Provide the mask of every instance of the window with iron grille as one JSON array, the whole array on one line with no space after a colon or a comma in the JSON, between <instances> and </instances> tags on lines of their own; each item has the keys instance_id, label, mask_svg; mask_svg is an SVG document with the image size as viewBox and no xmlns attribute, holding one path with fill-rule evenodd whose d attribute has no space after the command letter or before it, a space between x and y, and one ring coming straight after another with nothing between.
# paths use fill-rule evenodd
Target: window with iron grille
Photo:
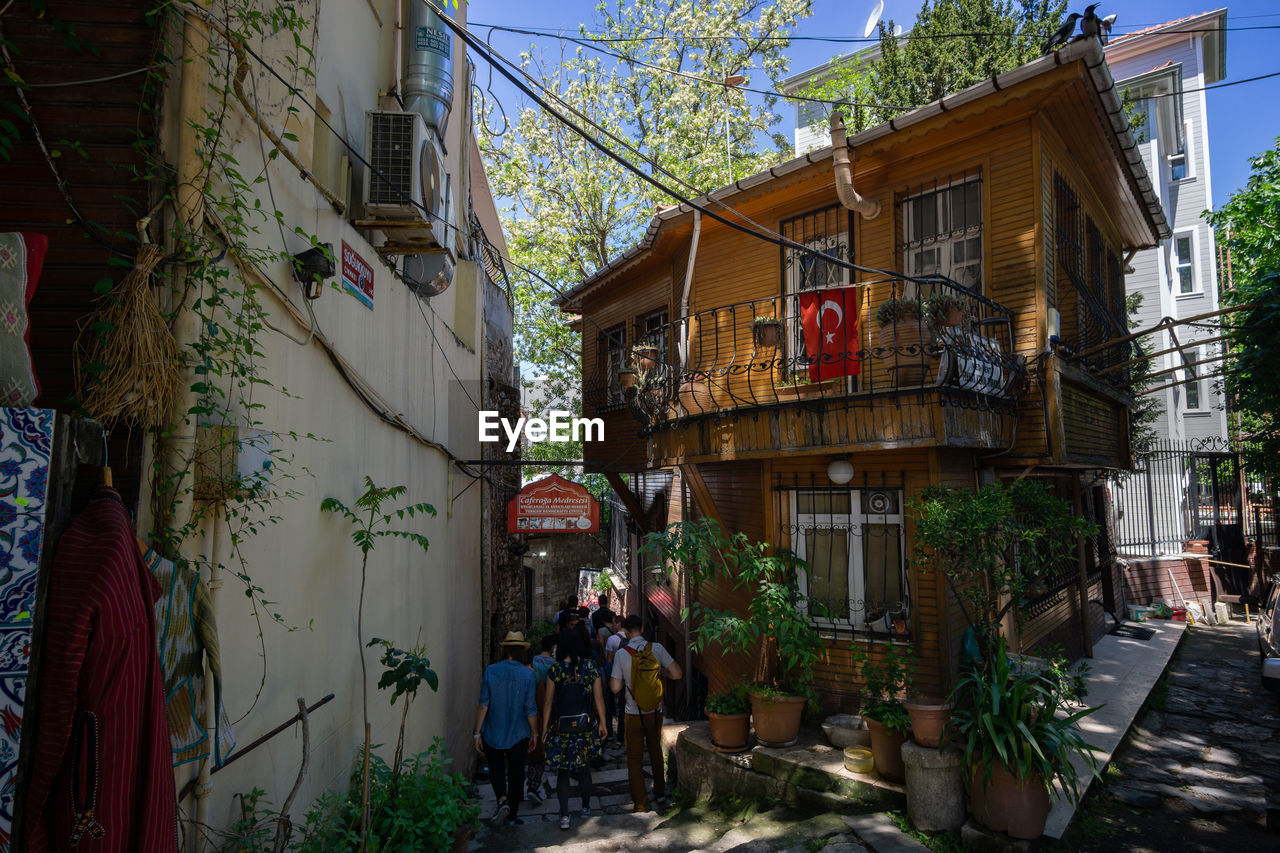
<instances>
[{"instance_id":1,"label":"window with iron grille","mask_svg":"<svg viewBox=\"0 0 1280 853\"><path fill-rule=\"evenodd\" d=\"M618 378L620 369L628 363L626 348L625 326L620 324L607 330L601 335L600 350L603 356L602 362L605 405L614 405L622 403L626 400Z\"/></svg>"},{"instance_id":2,"label":"window with iron grille","mask_svg":"<svg viewBox=\"0 0 1280 853\"><path fill-rule=\"evenodd\" d=\"M795 489L789 495L792 522L791 535L793 550L806 564L799 577L802 605L820 629L891 630L893 617L904 618L906 611L905 549L902 490L893 488L866 488L850 490Z\"/></svg>"},{"instance_id":3,"label":"window with iron grille","mask_svg":"<svg viewBox=\"0 0 1280 853\"><path fill-rule=\"evenodd\" d=\"M913 276L943 275L979 293L982 289L983 274L982 211L982 180L979 174L955 179L948 177L945 183L909 189L899 196L898 205L901 211L901 239L900 248L904 272Z\"/></svg>"},{"instance_id":4,"label":"window with iron grille","mask_svg":"<svg viewBox=\"0 0 1280 853\"><path fill-rule=\"evenodd\" d=\"M1127 332L1128 326L1128 313L1126 303L1125 281L1123 265L1118 255L1113 252L1107 255L1107 270L1108 288L1113 313Z\"/></svg>"},{"instance_id":5,"label":"window with iron grille","mask_svg":"<svg viewBox=\"0 0 1280 853\"><path fill-rule=\"evenodd\" d=\"M1088 264L1088 287L1091 295L1100 306L1110 305L1107 296L1106 259L1106 247L1101 235L1091 217L1086 217L1086 226L1087 256Z\"/></svg>"},{"instance_id":6,"label":"window with iron grille","mask_svg":"<svg viewBox=\"0 0 1280 853\"><path fill-rule=\"evenodd\" d=\"M842 287L851 283L850 269L831 260L851 261L853 257L849 236L849 210L837 205L783 221L780 229L784 238L805 246L812 251L784 248L783 291L786 297L785 309L787 330L788 364L797 376L807 376L803 330L800 317L799 294L808 291Z\"/></svg>"},{"instance_id":7,"label":"window with iron grille","mask_svg":"<svg viewBox=\"0 0 1280 853\"><path fill-rule=\"evenodd\" d=\"M1055 175L1055 215L1057 251L1059 262L1078 289L1083 278L1082 217L1079 201L1074 189L1059 175Z\"/></svg>"}]
</instances>

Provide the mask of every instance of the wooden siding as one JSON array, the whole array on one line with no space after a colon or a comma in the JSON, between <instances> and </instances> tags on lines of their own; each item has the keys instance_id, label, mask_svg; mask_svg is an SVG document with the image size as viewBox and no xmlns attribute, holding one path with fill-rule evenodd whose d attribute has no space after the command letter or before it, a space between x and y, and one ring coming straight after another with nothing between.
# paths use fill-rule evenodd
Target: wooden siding
<instances>
[{"instance_id":1,"label":"wooden siding","mask_svg":"<svg viewBox=\"0 0 1280 853\"><path fill-rule=\"evenodd\" d=\"M1106 467L1119 467L1124 459L1125 438L1124 421L1119 405L1075 385L1065 383L1061 386L1063 399L1062 412L1066 457L1064 461L1077 464L1088 464Z\"/></svg>"},{"instance_id":2,"label":"wooden siding","mask_svg":"<svg viewBox=\"0 0 1280 853\"><path fill-rule=\"evenodd\" d=\"M771 457L783 450L822 450L828 452L854 452L940 445L986 449L1007 445L1014 435L1013 413L954 404L943 391L929 390L895 399L850 397L828 403L816 398L810 405L751 410L678 422L659 429L650 436L650 465L662 465L719 459Z\"/></svg>"}]
</instances>

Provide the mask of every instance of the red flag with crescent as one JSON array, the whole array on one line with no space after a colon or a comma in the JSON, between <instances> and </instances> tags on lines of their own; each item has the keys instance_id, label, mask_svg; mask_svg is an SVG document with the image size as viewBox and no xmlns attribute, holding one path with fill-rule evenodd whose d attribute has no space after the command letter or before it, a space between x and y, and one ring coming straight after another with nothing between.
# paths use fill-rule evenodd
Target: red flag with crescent
<instances>
[{"instance_id":1,"label":"red flag with crescent","mask_svg":"<svg viewBox=\"0 0 1280 853\"><path fill-rule=\"evenodd\" d=\"M846 288L803 292L799 298L801 322L809 361L809 379L814 382L842 376L855 376L860 374L858 330L858 301L856 288Z\"/></svg>"}]
</instances>

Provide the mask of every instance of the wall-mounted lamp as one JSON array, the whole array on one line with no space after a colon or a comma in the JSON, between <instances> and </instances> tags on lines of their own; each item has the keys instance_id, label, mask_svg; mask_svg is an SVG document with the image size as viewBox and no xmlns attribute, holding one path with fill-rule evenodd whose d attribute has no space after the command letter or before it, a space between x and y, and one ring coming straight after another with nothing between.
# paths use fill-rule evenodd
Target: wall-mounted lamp
<instances>
[{"instance_id":1,"label":"wall-mounted lamp","mask_svg":"<svg viewBox=\"0 0 1280 853\"><path fill-rule=\"evenodd\" d=\"M293 277L304 287L306 298L312 300L317 299L323 290L323 281L335 275L336 267L333 257L331 243L325 243L292 256Z\"/></svg>"},{"instance_id":2,"label":"wall-mounted lamp","mask_svg":"<svg viewBox=\"0 0 1280 853\"><path fill-rule=\"evenodd\" d=\"M850 482L854 474L854 468L850 461L846 458L839 458L830 462L827 468L827 476L834 483L838 485L844 485Z\"/></svg>"}]
</instances>

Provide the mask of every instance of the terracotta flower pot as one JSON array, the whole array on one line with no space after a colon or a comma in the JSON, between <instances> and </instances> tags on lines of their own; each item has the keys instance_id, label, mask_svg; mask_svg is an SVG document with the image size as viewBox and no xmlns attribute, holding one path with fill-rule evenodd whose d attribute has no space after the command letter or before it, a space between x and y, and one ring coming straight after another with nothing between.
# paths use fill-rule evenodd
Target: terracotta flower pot
<instances>
[{"instance_id":1,"label":"terracotta flower pot","mask_svg":"<svg viewBox=\"0 0 1280 853\"><path fill-rule=\"evenodd\" d=\"M986 794L988 807L1002 810L1006 825L1004 829L1011 837L1023 839L1038 839L1043 833L1050 807L1050 798L1042 778L1036 773L1024 778L1014 776L1002 763L993 769L991 784L987 787Z\"/></svg>"},{"instance_id":2,"label":"terracotta flower pot","mask_svg":"<svg viewBox=\"0 0 1280 853\"><path fill-rule=\"evenodd\" d=\"M757 738L762 745L775 747L791 745L796 742L806 701L805 697L773 695L750 691L749 695L752 707L752 716Z\"/></svg>"},{"instance_id":3,"label":"terracotta flower pot","mask_svg":"<svg viewBox=\"0 0 1280 853\"><path fill-rule=\"evenodd\" d=\"M990 829L1002 832L1006 830L1008 823L1007 802L988 797L990 786L984 780L984 770L980 767L974 767L970 769L969 780L970 812L978 822ZM994 772L992 784L994 783Z\"/></svg>"},{"instance_id":4,"label":"terracotta flower pot","mask_svg":"<svg viewBox=\"0 0 1280 853\"><path fill-rule=\"evenodd\" d=\"M453 843L451 847L451 853L464 853L468 848L472 833L472 824L464 824L456 829L453 834Z\"/></svg>"},{"instance_id":5,"label":"terracotta flower pot","mask_svg":"<svg viewBox=\"0 0 1280 853\"><path fill-rule=\"evenodd\" d=\"M637 374L633 371L623 370L618 373L619 383L623 390L629 390L635 386L637 382Z\"/></svg>"},{"instance_id":6,"label":"terracotta flower pot","mask_svg":"<svg viewBox=\"0 0 1280 853\"><path fill-rule=\"evenodd\" d=\"M905 767L901 753L901 749L908 735L892 733L880 722L863 714L863 719L871 735L871 745L876 771L887 780L901 783L905 781Z\"/></svg>"},{"instance_id":7,"label":"terracotta flower pot","mask_svg":"<svg viewBox=\"0 0 1280 853\"><path fill-rule=\"evenodd\" d=\"M707 711L707 716L710 722L710 732L713 745L718 749L726 751L739 751L745 749L748 741L751 715L747 713L741 714L719 714Z\"/></svg>"},{"instance_id":8,"label":"terracotta flower pot","mask_svg":"<svg viewBox=\"0 0 1280 853\"><path fill-rule=\"evenodd\" d=\"M895 375L896 384L900 386L922 384L928 371L930 356L926 350L923 335L922 322L913 319L902 322L882 326L878 335L879 352L878 356L884 366Z\"/></svg>"},{"instance_id":9,"label":"terracotta flower pot","mask_svg":"<svg viewBox=\"0 0 1280 853\"><path fill-rule=\"evenodd\" d=\"M753 333L757 345L762 348L776 348L782 344L782 327L780 322L773 322L756 322L753 327Z\"/></svg>"},{"instance_id":10,"label":"terracotta flower pot","mask_svg":"<svg viewBox=\"0 0 1280 853\"><path fill-rule=\"evenodd\" d=\"M697 415L712 412L715 408L714 401L710 392L706 374L702 373L692 373L681 385L679 391L679 402L688 415Z\"/></svg>"},{"instance_id":11,"label":"terracotta flower pot","mask_svg":"<svg viewBox=\"0 0 1280 853\"><path fill-rule=\"evenodd\" d=\"M638 347L634 349L634 354L636 365L640 370L647 371L653 370L657 366L657 362L659 351L657 347Z\"/></svg>"},{"instance_id":12,"label":"terracotta flower pot","mask_svg":"<svg viewBox=\"0 0 1280 853\"><path fill-rule=\"evenodd\" d=\"M911 720L913 739L918 745L926 747L938 747L954 706L950 703L942 704L934 704L911 702L905 702L904 705Z\"/></svg>"}]
</instances>

